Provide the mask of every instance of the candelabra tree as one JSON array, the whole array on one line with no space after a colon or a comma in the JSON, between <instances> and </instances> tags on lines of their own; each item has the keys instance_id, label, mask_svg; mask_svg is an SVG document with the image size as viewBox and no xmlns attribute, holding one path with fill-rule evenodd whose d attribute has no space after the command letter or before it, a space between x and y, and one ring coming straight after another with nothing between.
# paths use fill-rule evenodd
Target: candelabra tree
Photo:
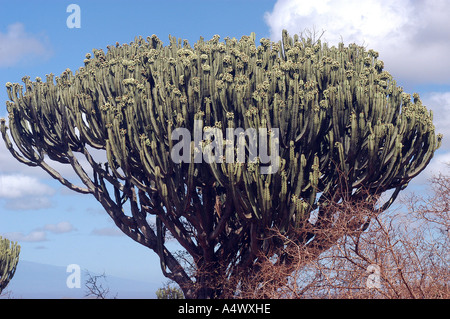
<instances>
[{"instance_id":1,"label":"candelabra tree","mask_svg":"<svg viewBox=\"0 0 450 319\"><path fill-rule=\"evenodd\" d=\"M330 247L337 238L330 235L335 224L345 219L355 231L364 231L371 219L355 220L328 203L351 199L378 213L389 207L403 188L428 165L442 137L435 134L432 117L416 93L412 100L385 69L376 52L354 44L333 46L296 35L292 38L284 30L281 42L273 42L262 38L257 46L254 33L241 39L213 37L209 42L202 38L192 47L188 42L172 37L166 47L156 35L145 38L139 37L129 44L109 46L107 51L93 49L93 56L88 53L83 66L73 74L68 68L59 78L48 74L46 80L23 78L24 85L7 83L9 123L1 121L1 131L7 147L15 158L26 165L40 167L64 185L77 192L94 195L122 232L159 255L163 274L178 283L187 298L219 297L227 280L237 275L249 276L257 271L260 256L273 256L275 262L290 263L281 250L288 244L271 236L271 229L276 228L293 241L310 247L313 256ZM255 137L248 129L264 132L257 137L270 147L270 165L265 166L269 153L254 153ZM81 181L76 182L60 175L53 162L70 165ZM185 259L167 248L169 237L176 240L189 258ZM386 202L377 205L379 194L392 190ZM200 133L200 138L191 140L180 132ZM105 154L103 160L96 157L99 149ZM225 135L232 128L234 136ZM194 271L188 271L187 264L193 266Z\"/></svg>"},{"instance_id":2,"label":"candelabra tree","mask_svg":"<svg viewBox=\"0 0 450 319\"><path fill-rule=\"evenodd\" d=\"M0 294L4 290L14 276L19 259L20 247L17 243L12 242L5 238L4 240L0 235Z\"/></svg>"}]
</instances>

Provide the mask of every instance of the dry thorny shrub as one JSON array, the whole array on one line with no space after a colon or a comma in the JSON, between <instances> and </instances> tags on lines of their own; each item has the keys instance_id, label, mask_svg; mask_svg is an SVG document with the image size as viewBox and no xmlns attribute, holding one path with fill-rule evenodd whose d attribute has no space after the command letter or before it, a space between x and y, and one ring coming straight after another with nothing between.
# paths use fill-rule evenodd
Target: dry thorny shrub
<instances>
[{"instance_id":1,"label":"dry thorny shrub","mask_svg":"<svg viewBox=\"0 0 450 319\"><path fill-rule=\"evenodd\" d=\"M411 195L401 200L401 205L395 209L391 209L379 215L367 211L353 203L340 203L338 208L357 218L365 219L370 217L371 221L369 228L363 232L356 232L348 227L345 223L336 228L338 233L329 236L339 235L340 240L328 250L316 256L306 245L300 246L286 238L279 232L274 231L274 235L286 240L286 248L283 253L288 255L295 261L288 265L276 263L269 257L250 281L240 277L240 290L229 293L229 297L240 298L379 298L446 298L450 298L449 237L450 176L440 175L431 180L432 194L426 198L416 195Z\"/></svg>"}]
</instances>

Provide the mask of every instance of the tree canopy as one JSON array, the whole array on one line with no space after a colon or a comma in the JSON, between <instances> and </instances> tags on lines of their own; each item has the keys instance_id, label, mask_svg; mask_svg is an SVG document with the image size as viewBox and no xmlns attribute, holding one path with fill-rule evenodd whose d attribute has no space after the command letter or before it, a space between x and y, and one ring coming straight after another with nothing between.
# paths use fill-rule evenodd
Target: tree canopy
<instances>
[{"instance_id":1,"label":"tree canopy","mask_svg":"<svg viewBox=\"0 0 450 319\"><path fill-rule=\"evenodd\" d=\"M215 36L207 42L202 38L192 46L186 41L170 37L167 47L157 36L139 37L129 44L109 46L107 52L95 49L86 55L83 66L74 73L68 69L59 76L47 75L46 81L24 77L24 85L7 83L9 124L2 118L1 131L7 147L16 159L29 166L38 166L72 190L93 195L125 234L159 254L163 274L179 283L187 297L220 296L220 284L210 287L212 281L257 269L259 254L283 256L276 251L286 244L270 237L270 229L276 228L295 241L320 251L329 248L335 239L323 235L339 220L348 219L356 230L364 230L371 220L354 220L335 209L327 209L328 202L338 203L344 198L363 203L377 214L389 207L403 188L426 167L440 143L441 135L436 135L431 113L422 103L418 94L406 94L384 67L377 52L355 44L334 46L297 35L290 37L285 30L279 43L262 38L256 45L255 34L238 39ZM249 129L261 130L273 156L269 158L273 169L262 171L269 154L252 154L251 145L255 136L244 133ZM182 260L167 249L165 243L169 235L177 240L188 254L196 270L192 275L184 270ZM68 180L52 167L52 161L70 165L81 181L80 185ZM200 128L200 139L177 141L173 134L181 129L193 133ZM94 149L103 150L108 161L100 162L92 155ZM386 202L376 206L379 195L389 190L394 190ZM239 147L234 145L239 141L245 144L245 161L239 160ZM174 150L179 151L184 144L182 161L173 161ZM226 135L227 129L233 129L236 135ZM196 161L198 154L203 154L203 160ZM297 229L306 229L300 237ZM212 131L223 135L205 134Z\"/></svg>"}]
</instances>

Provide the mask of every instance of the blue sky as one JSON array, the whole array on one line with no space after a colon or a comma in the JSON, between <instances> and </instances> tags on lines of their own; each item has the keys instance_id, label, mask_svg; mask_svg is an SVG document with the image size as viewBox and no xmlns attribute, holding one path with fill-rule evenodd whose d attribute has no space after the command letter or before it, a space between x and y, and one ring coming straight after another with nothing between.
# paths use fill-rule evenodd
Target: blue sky
<instances>
[{"instance_id":1,"label":"blue sky","mask_svg":"<svg viewBox=\"0 0 450 319\"><path fill-rule=\"evenodd\" d=\"M279 39L283 28L287 28L292 35L306 29L325 30L323 38L333 45L339 42L364 44L380 52L380 58L385 61L385 67L409 93L419 92L425 105L434 111L437 131L444 134L444 143L425 172L416 179L412 186L420 188L429 176L444 169L444 162L450 161L450 130L450 61L447 56L450 51L450 2L434 0L334 0L257 0L121 1L54 1L0 1L0 117L6 117L6 82L20 82L23 75L45 78L45 74L53 73L58 76L67 68L75 70L83 65L84 56L94 48L104 48L110 44L131 42L139 34L144 37L155 34L167 44L168 34L188 40L192 45L201 35L208 40L215 34L239 38L255 31L257 38ZM75 263L92 271L126 278L150 281L165 281L154 253L121 234L93 197L73 193L54 181L38 168L29 168L13 159L0 142L0 235L18 241L22 247L21 258L30 261L62 266ZM70 14L65 10L71 2L81 7L81 28L68 29L65 21Z\"/></svg>"}]
</instances>

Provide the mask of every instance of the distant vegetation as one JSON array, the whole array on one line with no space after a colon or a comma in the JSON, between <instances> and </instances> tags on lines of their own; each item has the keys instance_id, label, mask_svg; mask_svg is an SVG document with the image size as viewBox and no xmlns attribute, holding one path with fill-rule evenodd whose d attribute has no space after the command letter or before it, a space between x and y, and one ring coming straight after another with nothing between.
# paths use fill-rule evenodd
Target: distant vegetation
<instances>
[{"instance_id":1,"label":"distant vegetation","mask_svg":"<svg viewBox=\"0 0 450 319\"><path fill-rule=\"evenodd\" d=\"M163 288L159 288L156 292L157 299L184 299L184 296L182 290L176 287L171 286L171 283L166 283Z\"/></svg>"},{"instance_id":2,"label":"distant vegetation","mask_svg":"<svg viewBox=\"0 0 450 319\"><path fill-rule=\"evenodd\" d=\"M12 242L5 238L4 240L0 235L0 294L4 290L14 276L15 272L19 259L20 250L20 246L16 242Z\"/></svg>"}]
</instances>

